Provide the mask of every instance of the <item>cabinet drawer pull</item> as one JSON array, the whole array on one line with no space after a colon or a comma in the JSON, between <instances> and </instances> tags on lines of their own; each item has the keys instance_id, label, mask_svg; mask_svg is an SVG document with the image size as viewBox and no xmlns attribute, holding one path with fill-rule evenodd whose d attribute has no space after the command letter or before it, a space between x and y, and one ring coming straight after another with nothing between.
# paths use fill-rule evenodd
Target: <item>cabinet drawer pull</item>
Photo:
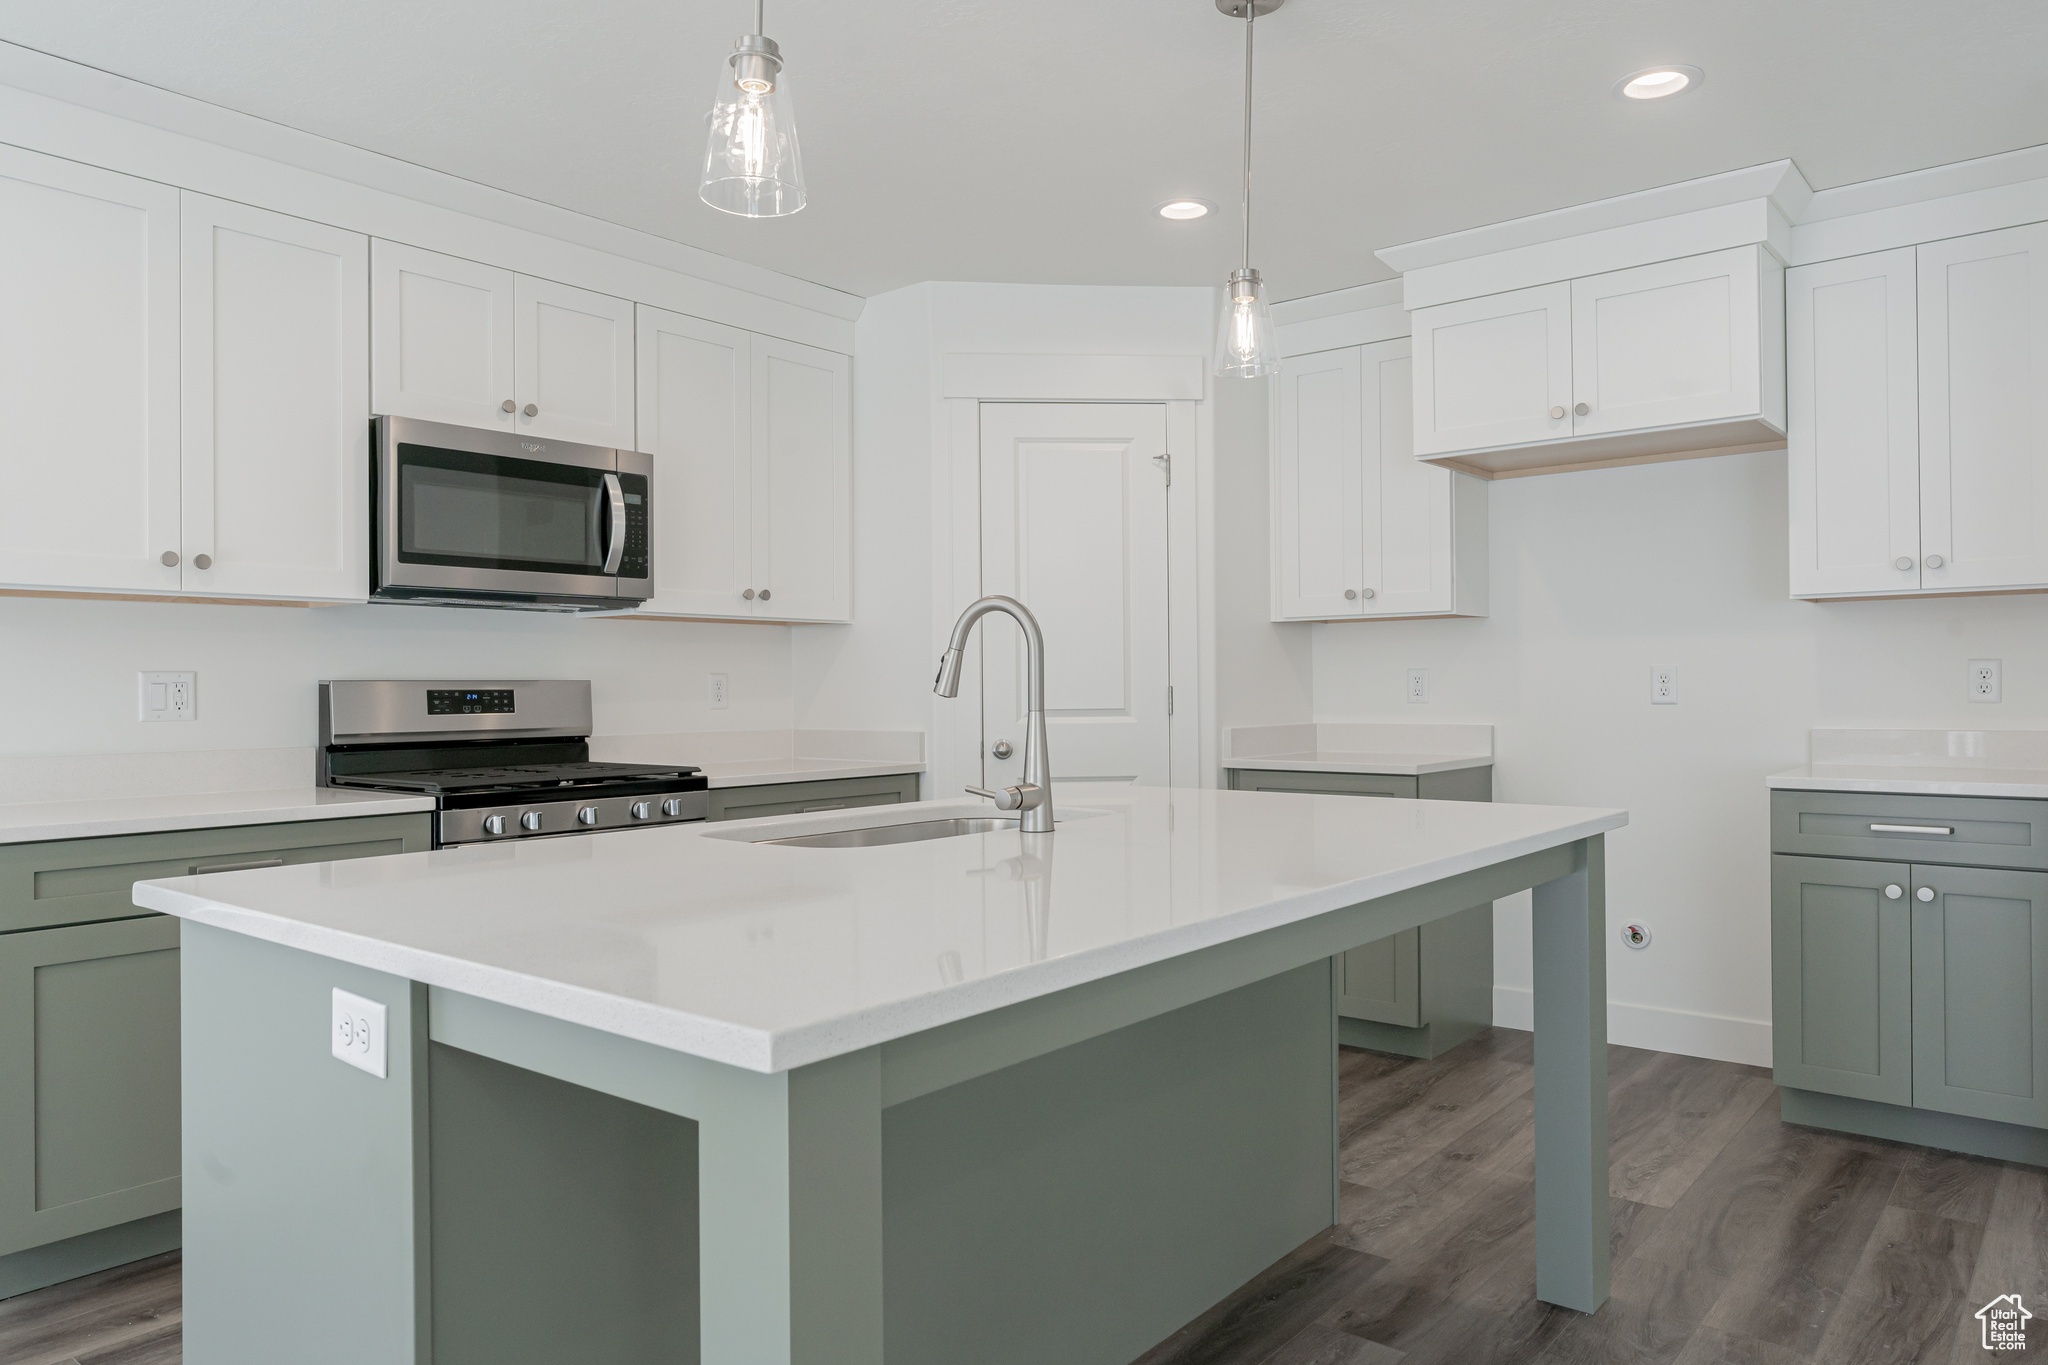
<instances>
[{"instance_id":1,"label":"cabinet drawer pull","mask_svg":"<svg viewBox=\"0 0 2048 1365\"><path fill-rule=\"evenodd\" d=\"M284 858L271 858L273 859L191 865L189 875L200 875L285 866Z\"/></svg>"},{"instance_id":2,"label":"cabinet drawer pull","mask_svg":"<svg viewBox=\"0 0 2048 1365\"><path fill-rule=\"evenodd\" d=\"M845 802L833 804L802 807L798 813L811 813L844 809L848 808Z\"/></svg>"},{"instance_id":3,"label":"cabinet drawer pull","mask_svg":"<svg viewBox=\"0 0 2048 1365\"><path fill-rule=\"evenodd\" d=\"M1951 835L1955 832L1953 827L1924 825L1874 823L1869 826L1870 832L1887 833L1904 833L1942 835Z\"/></svg>"}]
</instances>

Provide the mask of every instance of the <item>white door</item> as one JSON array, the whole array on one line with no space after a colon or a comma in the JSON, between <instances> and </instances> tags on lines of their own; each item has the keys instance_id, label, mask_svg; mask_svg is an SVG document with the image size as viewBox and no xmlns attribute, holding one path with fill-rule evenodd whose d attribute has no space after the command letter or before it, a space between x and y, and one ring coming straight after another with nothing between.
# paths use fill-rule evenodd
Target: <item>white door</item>
<instances>
[{"instance_id":1,"label":"white door","mask_svg":"<svg viewBox=\"0 0 2048 1365\"><path fill-rule=\"evenodd\" d=\"M1063 784L1107 782L1165 785L1169 782L1167 476L1158 457L1167 453L1165 406L1158 404L984 404L980 404L982 592L1015 597L1032 610L1041 623L1046 649L1046 704L1052 777ZM1027 704L1021 634L1010 620L992 615L977 628L982 651L984 784L1005 786L1021 780ZM990 750L1000 740L1012 746L1010 757L1000 760Z\"/></svg>"},{"instance_id":2,"label":"white door","mask_svg":"<svg viewBox=\"0 0 2048 1365\"><path fill-rule=\"evenodd\" d=\"M1788 456L1791 594L1798 596L1910 591L1921 587L1915 250L1907 248L1798 267L1787 273Z\"/></svg>"},{"instance_id":3,"label":"white door","mask_svg":"<svg viewBox=\"0 0 2048 1365\"><path fill-rule=\"evenodd\" d=\"M178 415L178 198L170 187L0 145L0 351L0 412L5 412L6 440L0 444L0 585L176 593L180 586Z\"/></svg>"},{"instance_id":4,"label":"white door","mask_svg":"<svg viewBox=\"0 0 2048 1365\"><path fill-rule=\"evenodd\" d=\"M752 338L752 575L755 618L834 622L851 621L851 462L850 361L848 356L765 336Z\"/></svg>"},{"instance_id":5,"label":"white door","mask_svg":"<svg viewBox=\"0 0 2048 1365\"><path fill-rule=\"evenodd\" d=\"M514 282L517 431L538 437L627 449L635 448L633 303L606 295L521 275Z\"/></svg>"},{"instance_id":6,"label":"white door","mask_svg":"<svg viewBox=\"0 0 2048 1365\"><path fill-rule=\"evenodd\" d=\"M1454 608L1453 480L1465 476L1415 459L1413 449L1411 342L1406 337L1361 348L1361 431L1363 439L1362 555L1363 615L1430 614L1450 611Z\"/></svg>"},{"instance_id":7,"label":"white door","mask_svg":"<svg viewBox=\"0 0 2048 1365\"><path fill-rule=\"evenodd\" d=\"M360 234L190 193L182 195L181 286L184 590L205 594L361 602L368 595L369 240Z\"/></svg>"},{"instance_id":8,"label":"white door","mask_svg":"<svg viewBox=\"0 0 2048 1365\"><path fill-rule=\"evenodd\" d=\"M1944 590L2048 584L2048 225L2031 225L1922 245L1918 250L1921 510L1924 588Z\"/></svg>"},{"instance_id":9,"label":"white door","mask_svg":"<svg viewBox=\"0 0 2048 1365\"><path fill-rule=\"evenodd\" d=\"M1760 413L1759 247L1744 247L1577 279L1571 283L1573 401L1588 410L1574 419L1574 433L1587 436L1753 415Z\"/></svg>"},{"instance_id":10,"label":"white door","mask_svg":"<svg viewBox=\"0 0 2048 1365\"><path fill-rule=\"evenodd\" d=\"M636 360L639 448L653 457L651 524L654 594L641 611L665 615L746 617L752 614L751 585L751 335L743 331L641 305L638 309Z\"/></svg>"},{"instance_id":11,"label":"white door","mask_svg":"<svg viewBox=\"0 0 2048 1365\"><path fill-rule=\"evenodd\" d=\"M1361 441L1360 347L1289 357L1272 383L1277 450L1273 471L1273 615L1276 620L1325 619L1358 615L1362 605L1363 517L1365 506Z\"/></svg>"},{"instance_id":12,"label":"white door","mask_svg":"<svg viewBox=\"0 0 2048 1365\"><path fill-rule=\"evenodd\" d=\"M1417 310L1412 314L1414 356L1415 454L1431 456L1530 443L1572 435L1572 284L1560 282Z\"/></svg>"},{"instance_id":13,"label":"white door","mask_svg":"<svg viewBox=\"0 0 2048 1365\"><path fill-rule=\"evenodd\" d=\"M515 430L514 278L512 272L380 239L372 244L372 402L375 413L487 428Z\"/></svg>"}]
</instances>

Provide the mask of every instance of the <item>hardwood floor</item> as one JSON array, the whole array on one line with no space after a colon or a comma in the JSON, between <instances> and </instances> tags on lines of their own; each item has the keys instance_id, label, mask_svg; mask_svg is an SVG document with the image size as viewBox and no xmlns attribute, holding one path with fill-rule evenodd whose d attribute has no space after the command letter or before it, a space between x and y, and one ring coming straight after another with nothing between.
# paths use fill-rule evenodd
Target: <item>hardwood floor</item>
<instances>
[{"instance_id":1,"label":"hardwood floor","mask_svg":"<svg viewBox=\"0 0 2048 1365\"><path fill-rule=\"evenodd\" d=\"M2048 1170L1783 1125L1766 1070L1621 1047L1610 1049L1610 1123L1614 1266L1611 1302L1589 1317L1534 1301L1532 1038L1498 1028L1429 1063L1346 1049L1340 1063L1343 1223L1311 1240L1141 1358L1137 1365L1754 1365L1960 1365L1985 1359L1974 1312L2003 1293L2048 1303ZM9 1365L179 1365L179 1258L173 1254L0 1302L0 1360ZM2048 1349L2048 1328L2028 1340Z\"/></svg>"}]
</instances>

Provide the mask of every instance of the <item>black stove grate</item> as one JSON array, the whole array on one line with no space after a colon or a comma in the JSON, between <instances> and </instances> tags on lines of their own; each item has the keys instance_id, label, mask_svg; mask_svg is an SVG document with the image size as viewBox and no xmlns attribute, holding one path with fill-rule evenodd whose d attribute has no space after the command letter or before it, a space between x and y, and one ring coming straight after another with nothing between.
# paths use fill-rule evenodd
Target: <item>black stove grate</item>
<instances>
[{"instance_id":1,"label":"black stove grate","mask_svg":"<svg viewBox=\"0 0 2048 1365\"><path fill-rule=\"evenodd\" d=\"M702 770L693 766L579 762L383 772L335 780L354 786L437 794L499 790L537 793L565 787L586 787L608 783L694 775Z\"/></svg>"}]
</instances>

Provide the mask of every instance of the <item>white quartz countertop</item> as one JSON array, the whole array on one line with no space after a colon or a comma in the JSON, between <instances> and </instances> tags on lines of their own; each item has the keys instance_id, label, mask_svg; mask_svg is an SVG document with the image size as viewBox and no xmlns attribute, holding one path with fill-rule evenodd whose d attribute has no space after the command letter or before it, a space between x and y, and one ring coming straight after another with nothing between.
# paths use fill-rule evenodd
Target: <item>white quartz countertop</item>
<instances>
[{"instance_id":1,"label":"white quartz countertop","mask_svg":"<svg viewBox=\"0 0 2048 1365\"><path fill-rule=\"evenodd\" d=\"M1222 765L1229 769L1348 773L1415 776L1445 771L1490 766L1494 760L1488 755L1422 753L1363 753L1332 751L1320 751L1228 758Z\"/></svg>"},{"instance_id":2,"label":"white quartz countertop","mask_svg":"<svg viewBox=\"0 0 2048 1365\"><path fill-rule=\"evenodd\" d=\"M916 760L874 760L823 758L773 758L747 761L710 761L699 763L712 788L724 788L921 773L925 771L925 764Z\"/></svg>"},{"instance_id":3,"label":"white quartz countertop","mask_svg":"<svg viewBox=\"0 0 2048 1365\"><path fill-rule=\"evenodd\" d=\"M264 790L70 800L0 805L0 844L431 811L435 803L427 796L346 791L308 786Z\"/></svg>"},{"instance_id":4,"label":"white quartz countertop","mask_svg":"<svg viewBox=\"0 0 2048 1365\"><path fill-rule=\"evenodd\" d=\"M2048 769L1869 764L1807 764L1767 776L1768 788L1846 792L2048 799Z\"/></svg>"},{"instance_id":5,"label":"white quartz countertop","mask_svg":"<svg viewBox=\"0 0 2048 1365\"><path fill-rule=\"evenodd\" d=\"M1053 835L1026 836L1011 830L876 847L826 849L757 844L747 839L866 827L920 816L989 815L985 802L944 801L746 822L667 827L137 883L136 902L148 908L712 1060L763 1072L783 1071L1625 825L1619 810L1459 802L1362 802L1350 797L1123 787L1073 794Z\"/></svg>"}]
</instances>

